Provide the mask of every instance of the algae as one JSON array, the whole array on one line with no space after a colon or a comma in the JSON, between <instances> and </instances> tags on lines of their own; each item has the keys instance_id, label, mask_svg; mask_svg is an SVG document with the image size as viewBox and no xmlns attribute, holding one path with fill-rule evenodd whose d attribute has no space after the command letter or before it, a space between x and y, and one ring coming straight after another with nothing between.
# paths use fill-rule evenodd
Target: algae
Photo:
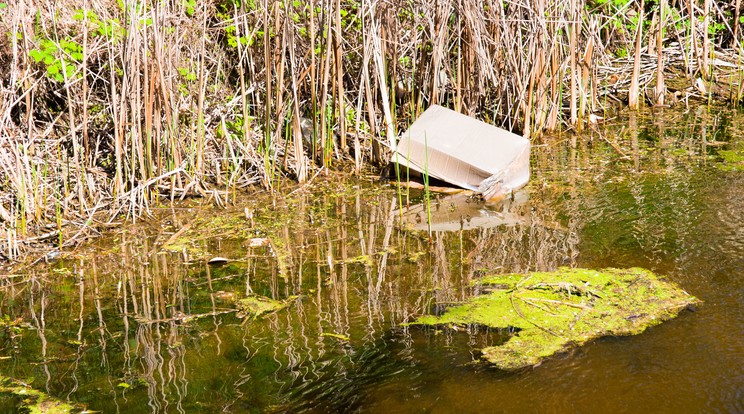
<instances>
[{"instance_id":1,"label":"algae","mask_svg":"<svg viewBox=\"0 0 744 414\"><path fill-rule=\"evenodd\" d=\"M321 337L329 337L334 338L338 340L347 342L351 340L349 336L341 334L324 332L325 333L321 333Z\"/></svg>"},{"instance_id":2,"label":"algae","mask_svg":"<svg viewBox=\"0 0 744 414\"><path fill-rule=\"evenodd\" d=\"M514 370L539 364L545 358L603 336L622 336L639 334L649 327L673 318L682 310L700 301L670 282L663 281L650 271L641 268L596 270L561 268L554 272L541 272L487 276L476 282L483 293L472 298L465 303L448 309L440 316L429 315L418 318L412 325L456 326L477 325L495 328L508 328L516 333L503 344L482 349L483 358L503 370Z\"/></svg>"},{"instance_id":3,"label":"algae","mask_svg":"<svg viewBox=\"0 0 744 414\"><path fill-rule=\"evenodd\" d=\"M252 295L237 301L238 316L243 317L249 317L256 318L263 315L276 312L283 309L289 305L296 297L291 297L284 301L271 299L267 297L256 295Z\"/></svg>"},{"instance_id":4,"label":"algae","mask_svg":"<svg viewBox=\"0 0 744 414\"><path fill-rule=\"evenodd\" d=\"M744 145L739 145L733 149L727 150L719 150L718 153L722 160L722 163L718 166L721 170L726 171L744 171Z\"/></svg>"},{"instance_id":5,"label":"algae","mask_svg":"<svg viewBox=\"0 0 744 414\"><path fill-rule=\"evenodd\" d=\"M84 408L73 404L61 401L41 391L35 389L26 384L11 378L0 376L0 394L11 394L23 400L18 409L32 414L37 413L58 414L69 413L77 413L83 411Z\"/></svg>"},{"instance_id":6,"label":"algae","mask_svg":"<svg viewBox=\"0 0 744 414\"><path fill-rule=\"evenodd\" d=\"M210 240L222 238L247 238L251 236L251 228L244 217L237 214L215 214L210 211L198 215L190 222L177 229L168 239L161 243L161 248L165 251L186 253L193 260L203 259L209 256L205 244Z\"/></svg>"}]
</instances>

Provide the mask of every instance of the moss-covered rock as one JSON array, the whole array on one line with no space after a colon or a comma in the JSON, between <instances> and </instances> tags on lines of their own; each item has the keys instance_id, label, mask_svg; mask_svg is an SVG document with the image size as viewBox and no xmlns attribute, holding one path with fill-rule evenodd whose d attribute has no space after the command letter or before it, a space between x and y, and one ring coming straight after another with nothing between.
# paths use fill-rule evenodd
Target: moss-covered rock
<instances>
[{"instance_id":1,"label":"moss-covered rock","mask_svg":"<svg viewBox=\"0 0 744 414\"><path fill-rule=\"evenodd\" d=\"M662 280L651 272L641 268L595 270L562 268L554 272L542 272L488 276L478 281L484 293L474 297L464 304L450 308L441 316L423 316L412 323L418 325L447 325L451 326L478 325L496 328L510 328L517 332L502 345L483 348L483 357L501 369L513 370L537 364L543 359L572 346L577 346L602 336L637 335L649 327L675 317L681 310L695 304L698 300L673 284Z\"/></svg>"}]
</instances>

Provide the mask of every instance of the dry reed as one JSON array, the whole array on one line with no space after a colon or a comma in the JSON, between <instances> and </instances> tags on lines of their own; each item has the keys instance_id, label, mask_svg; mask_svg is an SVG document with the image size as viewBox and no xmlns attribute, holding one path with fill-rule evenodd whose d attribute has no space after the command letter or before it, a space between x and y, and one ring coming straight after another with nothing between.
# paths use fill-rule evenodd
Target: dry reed
<instances>
[{"instance_id":1,"label":"dry reed","mask_svg":"<svg viewBox=\"0 0 744 414\"><path fill-rule=\"evenodd\" d=\"M153 203L191 196L219 195L214 200L229 201L229 194L258 184L272 190L285 178L303 181L339 160L354 160L356 170L386 160L386 149L395 148L397 133L431 103L443 104L530 137L562 127L581 127L591 112L603 110L598 96L611 96L637 107L657 68L655 104L664 104L664 78L682 65L690 81L702 77L707 94L740 101L743 71L739 3L705 1L702 8L691 0L667 3L581 1L517 0L511 2L460 0L408 2L337 0L290 1L188 0L72 0L55 5L43 0L0 1L0 63L5 70L0 76L0 219L3 225L0 241L1 258L13 259L35 243L52 241L58 248L81 241L105 223L142 217ZM649 11L659 16L653 34L643 22ZM655 39L654 56L645 46Z\"/></svg>"}]
</instances>

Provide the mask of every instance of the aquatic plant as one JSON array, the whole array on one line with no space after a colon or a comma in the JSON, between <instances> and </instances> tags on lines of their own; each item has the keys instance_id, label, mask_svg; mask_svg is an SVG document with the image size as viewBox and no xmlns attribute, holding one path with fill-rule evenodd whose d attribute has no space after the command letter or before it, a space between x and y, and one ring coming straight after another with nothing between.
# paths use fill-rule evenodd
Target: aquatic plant
<instances>
[{"instance_id":1,"label":"aquatic plant","mask_svg":"<svg viewBox=\"0 0 744 414\"><path fill-rule=\"evenodd\" d=\"M78 413L83 412L84 408L82 406L65 402L33 388L29 385L17 380L0 376L0 395L5 394L9 394L18 398L22 401L19 408L30 413L63 414Z\"/></svg>"},{"instance_id":2,"label":"aquatic plant","mask_svg":"<svg viewBox=\"0 0 744 414\"><path fill-rule=\"evenodd\" d=\"M650 271L638 268L600 270L562 268L554 272L540 272L486 276L476 282L485 293L474 297L463 304L449 308L442 316L429 315L418 318L412 325L456 326L473 325L507 329L516 332L503 344L482 349L483 358L501 369L514 370L538 364L544 359L575 346L579 346L602 336L622 336L639 334L648 328L675 317L680 311L700 301L673 284L664 281Z\"/></svg>"},{"instance_id":3,"label":"aquatic plant","mask_svg":"<svg viewBox=\"0 0 744 414\"><path fill-rule=\"evenodd\" d=\"M260 316L278 311L288 306L288 304L296 298L289 298L284 301L275 300L265 297L256 295L252 295L242 299L237 302L238 312L239 316L255 318Z\"/></svg>"}]
</instances>

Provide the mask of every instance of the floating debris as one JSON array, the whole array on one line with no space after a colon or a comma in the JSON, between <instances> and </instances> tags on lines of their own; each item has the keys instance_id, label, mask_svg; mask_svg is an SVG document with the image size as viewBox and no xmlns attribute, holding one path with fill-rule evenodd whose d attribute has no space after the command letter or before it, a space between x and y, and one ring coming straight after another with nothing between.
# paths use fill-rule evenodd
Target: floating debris
<instances>
[{"instance_id":1,"label":"floating debris","mask_svg":"<svg viewBox=\"0 0 744 414\"><path fill-rule=\"evenodd\" d=\"M509 274L483 277L478 283L487 294L475 296L465 303L448 309L440 316L422 316L411 325L456 326L476 325L494 328L507 328L515 332L504 344L482 348L483 358L503 370L513 370L536 365L549 356L603 336L623 336L639 334L649 327L673 318L682 310L693 306L700 301L670 282L665 282L648 270L638 268L597 270L561 268L554 272L536 272L528 274Z\"/></svg>"},{"instance_id":2,"label":"floating debris","mask_svg":"<svg viewBox=\"0 0 744 414\"><path fill-rule=\"evenodd\" d=\"M209 259L207 263L211 265L219 265L224 264L230 261L230 259L223 257L216 256Z\"/></svg>"},{"instance_id":3,"label":"floating debris","mask_svg":"<svg viewBox=\"0 0 744 414\"><path fill-rule=\"evenodd\" d=\"M253 238L247 241L248 248L249 247L258 247L265 246L270 244L270 240L267 238Z\"/></svg>"},{"instance_id":4,"label":"floating debris","mask_svg":"<svg viewBox=\"0 0 744 414\"><path fill-rule=\"evenodd\" d=\"M478 192L487 200L501 197L526 185L529 180L530 141L525 138L494 126L440 106L432 105L399 138L396 150L392 155L391 162L456 186Z\"/></svg>"},{"instance_id":5,"label":"floating debris","mask_svg":"<svg viewBox=\"0 0 744 414\"><path fill-rule=\"evenodd\" d=\"M214 298L221 301L226 302L234 302L236 301L238 296L236 292L230 291L225 291L221 290L213 293Z\"/></svg>"}]
</instances>

